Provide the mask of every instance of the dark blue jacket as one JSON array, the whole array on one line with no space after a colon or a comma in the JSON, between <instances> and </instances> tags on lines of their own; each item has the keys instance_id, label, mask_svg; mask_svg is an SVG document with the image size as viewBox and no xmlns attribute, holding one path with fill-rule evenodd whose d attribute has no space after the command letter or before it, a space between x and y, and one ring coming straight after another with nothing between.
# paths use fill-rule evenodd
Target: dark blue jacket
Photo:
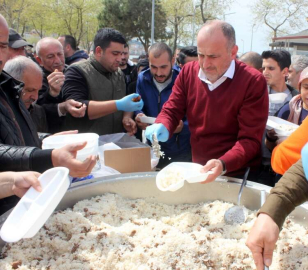
<instances>
[{"instance_id":1,"label":"dark blue jacket","mask_svg":"<svg viewBox=\"0 0 308 270\"><path fill-rule=\"evenodd\" d=\"M143 113L147 116L152 117L157 117L161 110L163 105L168 99L172 91L172 88L177 77L179 73L179 71L173 68L172 81L163 91L159 92L154 82L153 81L153 77L149 68L139 74L137 82L136 93L140 94L144 102L144 105L142 111L136 111L134 114ZM173 135L168 141L164 143L160 143L162 151L164 151L167 157L172 157L178 155L178 154L189 153L191 149L190 144L190 132L188 127L188 123L185 116L183 120L184 125L181 132Z\"/></svg>"},{"instance_id":2,"label":"dark blue jacket","mask_svg":"<svg viewBox=\"0 0 308 270\"><path fill-rule=\"evenodd\" d=\"M89 58L87 57L89 57L87 53L82 50L78 50L80 51L76 51L72 56L65 58L65 63L68 65L70 65L74 63L84 59L84 60Z\"/></svg>"}]
</instances>

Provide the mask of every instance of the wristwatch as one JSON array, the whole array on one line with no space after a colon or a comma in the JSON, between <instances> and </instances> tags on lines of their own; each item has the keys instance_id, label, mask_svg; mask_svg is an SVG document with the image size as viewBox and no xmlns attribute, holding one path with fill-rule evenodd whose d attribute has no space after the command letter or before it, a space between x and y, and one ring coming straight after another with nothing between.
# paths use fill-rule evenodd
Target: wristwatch
<instances>
[{"instance_id":1,"label":"wristwatch","mask_svg":"<svg viewBox=\"0 0 308 270\"><path fill-rule=\"evenodd\" d=\"M220 175L223 175L227 173L226 166L225 162L223 160L219 159L220 162L222 163L223 169Z\"/></svg>"}]
</instances>

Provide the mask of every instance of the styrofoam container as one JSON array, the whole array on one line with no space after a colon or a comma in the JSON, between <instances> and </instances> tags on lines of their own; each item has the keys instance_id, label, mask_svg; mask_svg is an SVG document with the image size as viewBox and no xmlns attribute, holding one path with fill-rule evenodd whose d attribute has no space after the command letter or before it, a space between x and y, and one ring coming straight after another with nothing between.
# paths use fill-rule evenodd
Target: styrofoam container
<instances>
[{"instance_id":1,"label":"styrofoam container","mask_svg":"<svg viewBox=\"0 0 308 270\"><path fill-rule=\"evenodd\" d=\"M274 129L279 138L285 138L287 137L295 131L299 126L291 122L285 120L278 117L273 116L269 116L266 125L266 129L270 130L273 129ZM289 130L286 130L281 127L283 126L289 126L293 129Z\"/></svg>"},{"instance_id":2,"label":"styrofoam container","mask_svg":"<svg viewBox=\"0 0 308 270\"><path fill-rule=\"evenodd\" d=\"M187 162L173 162L164 168L160 171L158 173L156 177L156 184L158 188L162 191L175 191L183 187L185 179L188 183L191 183L204 182L207 178L209 174L212 174L211 170L207 173L200 173L200 171L203 166L199 164L195 163ZM163 181L170 175L170 171L176 173L174 174L179 173L183 176L183 180L171 185L166 188L162 186L162 181Z\"/></svg>"},{"instance_id":3,"label":"styrofoam container","mask_svg":"<svg viewBox=\"0 0 308 270\"><path fill-rule=\"evenodd\" d=\"M84 161L88 156L93 155L98 156L98 143L99 135L94 133L80 133L76 134L70 134L64 135L50 136L44 139L42 143L42 149L56 149L61 148L69 144L87 141L87 145L82 149L77 152L77 156L76 158L81 161Z\"/></svg>"},{"instance_id":4,"label":"styrofoam container","mask_svg":"<svg viewBox=\"0 0 308 270\"><path fill-rule=\"evenodd\" d=\"M16 242L23 238L30 238L34 236L45 223L59 203L66 192L70 185L70 180L68 176L69 170L63 167L56 167L46 171L38 178L41 184L42 188L41 192L36 191L32 186L21 199L6 220L1 229L0 235L3 240L7 242Z\"/></svg>"},{"instance_id":5,"label":"styrofoam container","mask_svg":"<svg viewBox=\"0 0 308 270\"><path fill-rule=\"evenodd\" d=\"M277 93L273 94L269 94L269 102L272 103L278 103L276 104L283 103L285 101L288 95L285 93Z\"/></svg>"},{"instance_id":6,"label":"styrofoam container","mask_svg":"<svg viewBox=\"0 0 308 270\"><path fill-rule=\"evenodd\" d=\"M153 124L155 123L156 118L153 117L141 116L139 118L142 123Z\"/></svg>"}]
</instances>

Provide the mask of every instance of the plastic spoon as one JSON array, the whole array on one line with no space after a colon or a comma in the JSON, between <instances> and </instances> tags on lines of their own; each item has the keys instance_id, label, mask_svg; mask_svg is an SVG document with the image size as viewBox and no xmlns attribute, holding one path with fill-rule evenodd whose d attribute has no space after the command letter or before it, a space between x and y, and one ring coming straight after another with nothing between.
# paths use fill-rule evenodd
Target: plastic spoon
<instances>
[{"instance_id":1,"label":"plastic spoon","mask_svg":"<svg viewBox=\"0 0 308 270\"><path fill-rule=\"evenodd\" d=\"M244 223L246 219L247 215L247 210L242 206L240 206L240 202L243 189L244 186L246 185L247 179L250 169L251 168L247 167L245 172L243 180L239 191L237 205L230 208L225 212L224 219L226 223L231 225L236 223L239 224Z\"/></svg>"}]
</instances>

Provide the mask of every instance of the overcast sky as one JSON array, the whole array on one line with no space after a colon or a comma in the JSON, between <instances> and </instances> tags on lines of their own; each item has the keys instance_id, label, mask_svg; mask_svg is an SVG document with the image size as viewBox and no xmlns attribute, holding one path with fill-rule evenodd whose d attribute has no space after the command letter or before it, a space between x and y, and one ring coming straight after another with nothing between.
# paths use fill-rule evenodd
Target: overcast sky
<instances>
[{"instance_id":1,"label":"overcast sky","mask_svg":"<svg viewBox=\"0 0 308 270\"><path fill-rule=\"evenodd\" d=\"M253 27L253 37L252 34L252 29L253 21L252 23L253 16L248 4L249 3L250 5L257 0L249 0L251 1L243 0L236 0L235 2L229 11L226 11L225 20L229 23L235 28L236 36L236 41L239 48L239 52L240 54L251 50L256 52L261 53L265 50L270 49L268 39L267 41L268 33L268 27L263 26L259 27ZM229 15L228 13L234 13ZM252 40L252 46L250 45Z\"/></svg>"}]
</instances>

